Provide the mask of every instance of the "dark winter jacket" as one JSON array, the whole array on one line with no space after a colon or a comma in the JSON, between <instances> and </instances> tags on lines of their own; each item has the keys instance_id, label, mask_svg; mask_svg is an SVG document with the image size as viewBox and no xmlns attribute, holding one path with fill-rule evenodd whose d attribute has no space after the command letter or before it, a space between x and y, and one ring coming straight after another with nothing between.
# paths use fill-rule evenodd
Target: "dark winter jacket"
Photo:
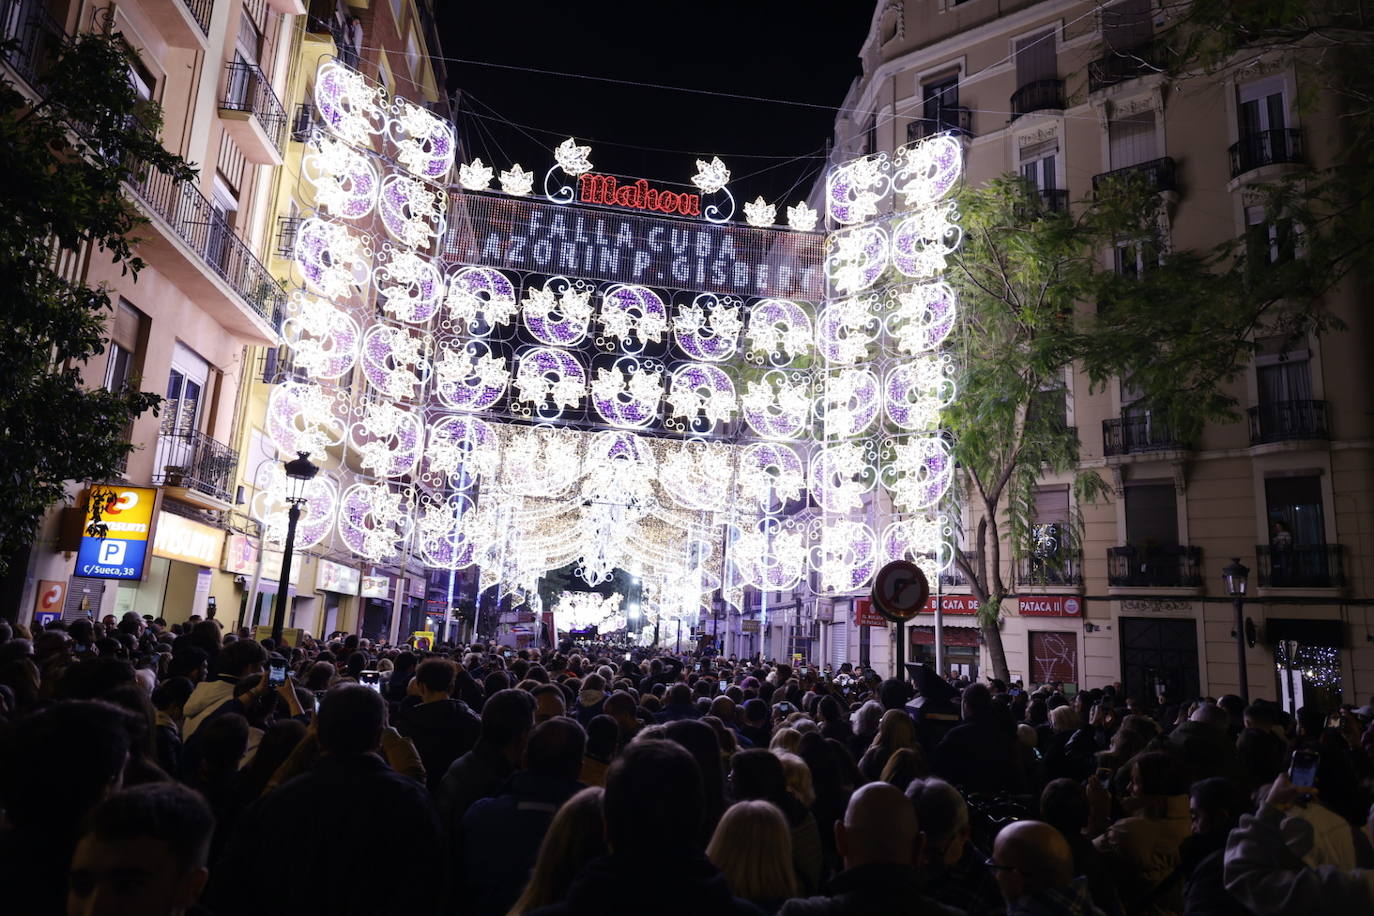
<instances>
[{"instance_id":1,"label":"dark winter jacket","mask_svg":"<svg viewBox=\"0 0 1374 916\"><path fill-rule=\"evenodd\" d=\"M480 799L494 796L515 769L497 747L479 740L472 750L457 759L447 770L440 781L437 794L442 822L451 835L456 836L462 819L473 803Z\"/></svg>"},{"instance_id":2,"label":"dark winter jacket","mask_svg":"<svg viewBox=\"0 0 1374 916\"><path fill-rule=\"evenodd\" d=\"M878 914L900 914L914 916L964 916L964 911L942 905L922 894L918 871L912 866L889 864L872 864L846 870L831 881L831 896L793 899L784 905L778 916L874 916Z\"/></svg>"},{"instance_id":3,"label":"dark winter jacket","mask_svg":"<svg viewBox=\"0 0 1374 916\"><path fill-rule=\"evenodd\" d=\"M393 723L400 735L412 740L425 768L430 789L435 790L453 762L473 748L477 741L480 730L480 720L465 703L459 700L449 699L425 703L411 703L409 697L397 714Z\"/></svg>"},{"instance_id":4,"label":"dark winter jacket","mask_svg":"<svg viewBox=\"0 0 1374 916\"><path fill-rule=\"evenodd\" d=\"M1086 881L1076 878L1069 886L1041 891L1021 898L1008 904L1007 916L1102 916L1102 912L1093 905Z\"/></svg>"},{"instance_id":5,"label":"dark winter jacket","mask_svg":"<svg viewBox=\"0 0 1374 916\"><path fill-rule=\"evenodd\" d=\"M746 901L732 896L721 872L701 853L671 852L655 855L655 851L646 849L635 854L613 855L594 860L585 867L575 880L564 901L535 911L533 916L642 916L646 913L681 916L758 916L762 911Z\"/></svg>"},{"instance_id":6,"label":"dark winter jacket","mask_svg":"<svg viewBox=\"0 0 1374 916\"><path fill-rule=\"evenodd\" d=\"M1018 757L1018 743L1013 734L993 717L971 720L951 730L935 749L931 763L932 773L961 788L967 793L1017 793L1025 790L1025 775Z\"/></svg>"},{"instance_id":7,"label":"dark winter jacket","mask_svg":"<svg viewBox=\"0 0 1374 916\"><path fill-rule=\"evenodd\" d=\"M1181 863L1180 867L1184 880L1184 916L1248 916L1249 911L1227 892L1224 879L1224 855L1229 831L1223 830L1205 834L1195 834L1186 839L1180 848Z\"/></svg>"}]
</instances>

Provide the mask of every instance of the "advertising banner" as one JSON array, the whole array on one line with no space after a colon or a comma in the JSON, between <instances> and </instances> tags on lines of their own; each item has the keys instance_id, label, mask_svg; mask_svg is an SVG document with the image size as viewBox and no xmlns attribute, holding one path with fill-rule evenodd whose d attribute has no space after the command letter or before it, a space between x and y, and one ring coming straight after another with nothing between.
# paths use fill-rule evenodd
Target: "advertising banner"
<instances>
[{"instance_id":1,"label":"advertising banner","mask_svg":"<svg viewBox=\"0 0 1374 916\"><path fill-rule=\"evenodd\" d=\"M141 580L144 575L157 491L153 488L97 486L92 489L84 521L83 530L74 573L81 577L133 580ZM94 525L104 526L104 537L91 534Z\"/></svg>"},{"instance_id":2,"label":"advertising banner","mask_svg":"<svg viewBox=\"0 0 1374 916\"><path fill-rule=\"evenodd\" d=\"M1076 596L1054 595L1039 595L1037 596L1019 596L1018 601L1018 614L1022 616L1063 617L1081 617L1083 613L1083 600Z\"/></svg>"}]
</instances>

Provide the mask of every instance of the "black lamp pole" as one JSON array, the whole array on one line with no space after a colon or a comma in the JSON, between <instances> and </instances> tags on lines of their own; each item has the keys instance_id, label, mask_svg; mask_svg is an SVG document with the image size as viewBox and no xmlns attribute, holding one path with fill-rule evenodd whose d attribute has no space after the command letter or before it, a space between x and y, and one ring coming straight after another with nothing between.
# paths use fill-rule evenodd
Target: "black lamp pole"
<instances>
[{"instance_id":1,"label":"black lamp pole","mask_svg":"<svg viewBox=\"0 0 1374 916\"><path fill-rule=\"evenodd\" d=\"M284 546L281 572L272 624L272 640L276 650L281 651L286 615L289 583L296 531L301 512L301 507L306 501L304 494L306 485L320 469L309 461L309 452L298 452L298 457L284 465L291 493L287 498L290 508L288 512L288 527Z\"/></svg>"},{"instance_id":2,"label":"black lamp pole","mask_svg":"<svg viewBox=\"0 0 1374 916\"><path fill-rule=\"evenodd\" d=\"M1231 564L1223 569L1223 577L1228 594L1233 598L1234 614L1234 633L1238 663L1239 692L1242 699L1248 704L1249 700L1245 633L1243 607L1249 572L1248 568L1241 564L1239 558L1232 558Z\"/></svg>"}]
</instances>

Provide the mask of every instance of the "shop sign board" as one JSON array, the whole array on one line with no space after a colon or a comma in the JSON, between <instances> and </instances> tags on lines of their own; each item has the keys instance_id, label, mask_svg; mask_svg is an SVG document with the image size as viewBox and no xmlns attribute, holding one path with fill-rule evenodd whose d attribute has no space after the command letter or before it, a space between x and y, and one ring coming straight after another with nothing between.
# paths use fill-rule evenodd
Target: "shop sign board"
<instances>
[{"instance_id":1,"label":"shop sign board","mask_svg":"<svg viewBox=\"0 0 1374 916\"><path fill-rule=\"evenodd\" d=\"M1023 616L1056 617L1081 617L1083 613L1083 600L1077 596L1059 595L1035 595L1033 596L1019 596L1018 601L1018 615Z\"/></svg>"},{"instance_id":2,"label":"shop sign board","mask_svg":"<svg viewBox=\"0 0 1374 916\"><path fill-rule=\"evenodd\" d=\"M224 538L224 531L166 512L159 512L152 553L156 556L207 568L213 568L220 562Z\"/></svg>"},{"instance_id":3,"label":"shop sign board","mask_svg":"<svg viewBox=\"0 0 1374 916\"><path fill-rule=\"evenodd\" d=\"M304 630L300 628L283 628L282 643L289 647L295 647L300 645ZM268 624L254 627L254 640L259 641L271 638L273 627Z\"/></svg>"},{"instance_id":4,"label":"shop sign board","mask_svg":"<svg viewBox=\"0 0 1374 916\"><path fill-rule=\"evenodd\" d=\"M361 576L358 569L320 558L316 563L316 590L349 595L358 595L361 587Z\"/></svg>"},{"instance_id":5,"label":"shop sign board","mask_svg":"<svg viewBox=\"0 0 1374 916\"><path fill-rule=\"evenodd\" d=\"M390 600L390 578L386 576L361 576L361 597L385 600Z\"/></svg>"},{"instance_id":6,"label":"shop sign board","mask_svg":"<svg viewBox=\"0 0 1374 916\"><path fill-rule=\"evenodd\" d=\"M969 595L945 595L939 597L941 613L957 615L976 615L979 608L979 602L976 597ZM936 612L936 606L937 596L931 594L921 612L932 614Z\"/></svg>"},{"instance_id":7,"label":"shop sign board","mask_svg":"<svg viewBox=\"0 0 1374 916\"><path fill-rule=\"evenodd\" d=\"M741 633L760 633L760 621L757 619L745 619L741 621Z\"/></svg>"},{"instance_id":8,"label":"shop sign board","mask_svg":"<svg viewBox=\"0 0 1374 916\"><path fill-rule=\"evenodd\" d=\"M854 621L856 626L869 626L884 627L888 626L889 621L873 608L871 598L854 598Z\"/></svg>"},{"instance_id":9,"label":"shop sign board","mask_svg":"<svg viewBox=\"0 0 1374 916\"><path fill-rule=\"evenodd\" d=\"M54 580L40 580L35 597L33 624L37 629L61 619L63 612L67 590L66 582Z\"/></svg>"},{"instance_id":10,"label":"shop sign board","mask_svg":"<svg viewBox=\"0 0 1374 916\"><path fill-rule=\"evenodd\" d=\"M75 567L75 575L91 578L142 580L145 572L148 544L153 528L153 521L157 492L155 488L97 486L92 489L83 524L83 531ZM103 538L90 533L97 524L105 527Z\"/></svg>"}]
</instances>

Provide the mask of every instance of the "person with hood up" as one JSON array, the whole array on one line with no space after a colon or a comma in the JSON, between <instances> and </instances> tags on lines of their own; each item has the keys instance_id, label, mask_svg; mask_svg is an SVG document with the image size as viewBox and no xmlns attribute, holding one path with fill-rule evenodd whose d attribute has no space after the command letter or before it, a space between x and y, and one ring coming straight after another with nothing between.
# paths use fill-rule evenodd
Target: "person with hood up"
<instances>
[{"instance_id":1,"label":"person with hood up","mask_svg":"<svg viewBox=\"0 0 1374 916\"><path fill-rule=\"evenodd\" d=\"M598 674L590 674L585 679L581 690L578 695L574 716L585 729L594 717L601 714L604 708L606 697L606 683L604 678Z\"/></svg>"},{"instance_id":2,"label":"person with hood up","mask_svg":"<svg viewBox=\"0 0 1374 916\"><path fill-rule=\"evenodd\" d=\"M464 702L451 697L457 670L449 659L431 658L420 663L393 724L399 733L413 742L424 766L429 788L435 792L452 763L475 746L481 729L480 720Z\"/></svg>"}]
</instances>

